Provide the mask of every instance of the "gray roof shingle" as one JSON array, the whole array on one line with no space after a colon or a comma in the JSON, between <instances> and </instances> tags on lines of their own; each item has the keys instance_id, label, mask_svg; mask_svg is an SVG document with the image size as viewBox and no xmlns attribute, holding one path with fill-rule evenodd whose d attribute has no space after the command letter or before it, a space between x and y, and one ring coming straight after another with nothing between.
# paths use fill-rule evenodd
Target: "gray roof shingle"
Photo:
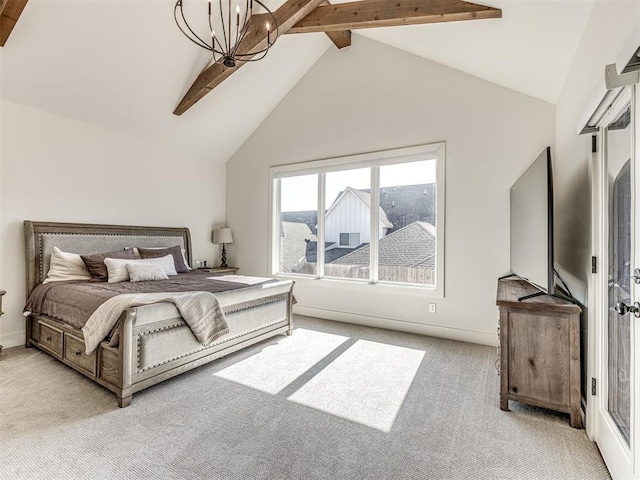
<instances>
[{"instance_id":1,"label":"gray roof shingle","mask_svg":"<svg viewBox=\"0 0 640 480\"><path fill-rule=\"evenodd\" d=\"M316 234L317 220L317 210L313 210L311 211L281 212L281 221L285 222L302 223L307 224L309 228L312 233Z\"/></svg>"},{"instance_id":2,"label":"gray roof shingle","mask_svg":"<svg viewBox=\"0 0 640 480\"><path fill-rule=\"evenodd\" d=\"M303 223L289 222L281 222L281 241L280 272L291 272L294 266L299 262L305 258L308 241L317 241L316 237L311 231L307 224Z\"/></svg>"},{"instance_id":3,"label":"gray roof shingle","mask_svg":"<svg viewBox=\"0 0 640 480\"><path fill-rule=\"evenodd\" d=\"M379 265L383 266L428 267L435 267L436 230L434 226L425 222L416 221L379 239ZM356 250L333 261L334 264L369 265L370 259L370 247L368 244Z\"/></svg>"}]
</instances>

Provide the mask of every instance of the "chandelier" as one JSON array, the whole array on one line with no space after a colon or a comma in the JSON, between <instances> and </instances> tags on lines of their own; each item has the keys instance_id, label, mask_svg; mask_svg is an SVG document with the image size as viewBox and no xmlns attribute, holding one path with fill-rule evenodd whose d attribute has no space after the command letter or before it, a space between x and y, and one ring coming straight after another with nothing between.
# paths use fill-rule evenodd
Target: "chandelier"
<instances>
[{"instance_id":1,"label":"chandelier","mask_svg":"<svg viewBox=\"0 0 640 480\"><path fill-rule=\"evenodd\" d=\"M187 21L183 6L184 0L177 0L174 10L174 16L177 26L188 39L200 47L212 52L214 62L221 62L227 67L235 67L238 62L256 61L265 57L269 49L278 37L278 26L275 16L260 0L217 0L218 6L213 5L214 0L208 0L208 17L201 18L198 24L206 34L204 35L195 33L198 28L192 28ZM251 25L254 11L254 2L267 12L261 16L269 18L265 23L266 45L260 50L242 53L239 48ZM259 45L263 45L262 41Z\"/></svg>"}]
</instances>

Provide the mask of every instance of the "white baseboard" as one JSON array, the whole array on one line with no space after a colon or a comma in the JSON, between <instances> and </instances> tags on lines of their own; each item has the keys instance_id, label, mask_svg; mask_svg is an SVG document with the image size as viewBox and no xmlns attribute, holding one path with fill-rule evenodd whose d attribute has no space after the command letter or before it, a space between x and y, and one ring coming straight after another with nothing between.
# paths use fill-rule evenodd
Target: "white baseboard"
<instances>
[{"instance_id":1,"label":"white baseboard","mask_svg":"<svg viewBox=\"0 0 640 480\"><path fill-rule=\"evenodd\" d=\"M25 331L21 332L17 332L6 334L0 335L0 344L5 348L13 347L18 346L24 346L25 342Z\"/></svg>"},{"instance_id":2,"label":"white baseboard","mask_svg":"<svg viewBox=\"0 0 640 480\"><path fill-rule=\"evenodd\" d=\"M294 313L301 315L354 324L399 331L478 344L493 346L498 346L498 341L497 333L491 333L424 324L369 316L335 311L306 306L298 304L294 306Z\"/></svg>"},{"instance_id":3,"label":"white baseboard","mask_svg":"<svg viewBox=\"0 0 640 480\"><path fill-rule=\"evenodd\" d=\"M432 325L397 320L335 311L300 305L294 305L294 313L307 316L360 325L399 331L472 343L493 346L497 346L498 338L496 333L491 333ZM8 334L0 335L0 345L6 348L25 345L25 332L15 332Z\"/></svg>"}]
</instances>

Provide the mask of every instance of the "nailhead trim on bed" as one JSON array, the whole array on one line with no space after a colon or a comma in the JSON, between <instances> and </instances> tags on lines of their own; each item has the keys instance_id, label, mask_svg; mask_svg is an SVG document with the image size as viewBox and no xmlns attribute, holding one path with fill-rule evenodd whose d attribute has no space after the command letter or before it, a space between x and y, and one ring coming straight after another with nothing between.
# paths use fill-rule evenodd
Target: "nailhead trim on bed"
<instances>
[{"instance_id":1,"label":"nailhead trim on bed","mask_svg":"<svg viewBox=\"0 0 640 480\"><path fill-rule=\"evenodd\" d=\"M46 275L44 271L44 255L42 238L47 235L68 236L89 236L112 237L169 237L184 238L183 235L167 233L163 233L162 235L156 234L146 234L142 233L130 234L101 233L102 234L92 233L73 233L51 232L42 232L37 235L37 240L40 263L39 268L39 279L41 283Z\"/></svg>"},{"instance_id":2,"label":"nailhead trim on bed","mask_svg":"<svg viewBox=\"0 0 640 480\"><path fill-rule=\"evenodd\" d=\"M235 309L226 311L225 314L239 312L248 309L266 305L269 304L279 302L287 299L287 295L282 295L282 296L271 299L271 300L244 306L240 308Z\"/></svg>"},{"instance_id":3,"label":"nailhead trim on bed","mask_svg":"<svg viewBox=\"0 0 640 480\"><path fill-rule=\"evenodd\" d=\"M147 367L141 368L140 361L140 340L143 335L160 332L161 331L187 325L182 322L147 331L138 334L136 342L137 344L137 366L136 373L140 373L185 357L203 350L210 347L206 346L202 346L197 349L179 356L171 358L165 361ZM262 306L282 301L287 299L286 295L272 300L246 306L235 310L230 310L224 313L235 313L240 311ZM215 343L218 345L226 343L236 338L268 328L282 321L283 320L279 320L253 330L247 331L224 340L223 342Z\"/></svg>"}]
</instances>

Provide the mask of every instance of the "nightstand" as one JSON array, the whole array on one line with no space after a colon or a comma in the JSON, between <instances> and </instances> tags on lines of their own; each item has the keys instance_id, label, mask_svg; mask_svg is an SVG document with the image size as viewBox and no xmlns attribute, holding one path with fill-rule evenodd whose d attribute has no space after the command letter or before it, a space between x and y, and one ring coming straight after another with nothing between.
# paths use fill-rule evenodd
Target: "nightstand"
<instances>
[{"instance_id":1,"label":"nightstand","mask_svg":"<svg viewBox=\"0 0 640 480\"><path fill-rule=\"evenodd\" d=\"M200 268L197 270L220 275L234 275L238 272L239 268L237 267L214 267L210 268L209 267L205 268Z\"/></svg>"}]
</instances>

